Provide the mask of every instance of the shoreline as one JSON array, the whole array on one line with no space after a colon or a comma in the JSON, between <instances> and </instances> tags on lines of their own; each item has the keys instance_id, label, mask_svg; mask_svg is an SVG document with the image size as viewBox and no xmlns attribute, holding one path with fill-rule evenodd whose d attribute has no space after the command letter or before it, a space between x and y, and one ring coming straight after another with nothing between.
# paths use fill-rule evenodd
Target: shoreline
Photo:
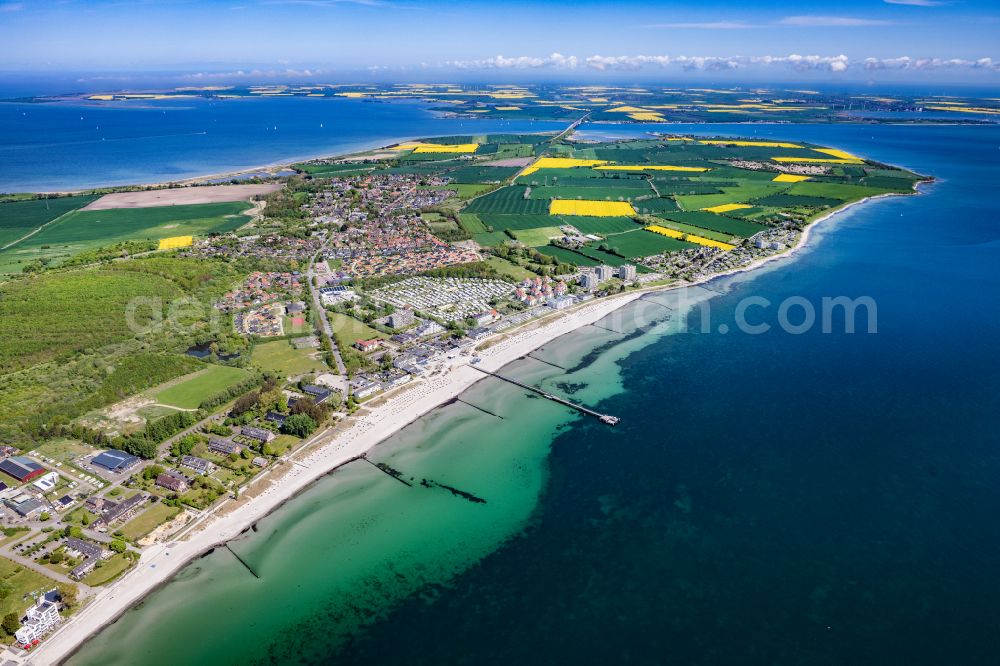
<instances>
[{"instance_id":1,"label":"shoreline","mask_svg":"<svg viewBox=\"0 0 1000 666\"><path fill-rule=\"evenodd\" d=\"M252 529L255 524L312 486L317 480L328 476L420 418L455 399L486 376L463 361L450 365L441 375L424 378L393 394L379 405L369 408L345 429L330 428L311 439L298 450L304 457L290 456L276 479L268 479L268 485L230 505L231 499L191 521L174 540L149 547L132 570L94 596L90 603L56 630L29 657L38 663L61 663L78 651L89 637L103 630L162 586L167 584L182 568ZM666 292L705 284L723 277L751 273L777 260L793 259L807 247L815 226L836 219L837 215L869 200L910 195L887 193L851 202L816 219L802 231L798 243L787 251L763 257L745 266L680 284L644 288L594 301L589 301L554 317L534 321L503 335L497 342L479 352L480 366L494 372L555 339L598 320L638 300L647 293Z\"/></svg>"}]
</instances>

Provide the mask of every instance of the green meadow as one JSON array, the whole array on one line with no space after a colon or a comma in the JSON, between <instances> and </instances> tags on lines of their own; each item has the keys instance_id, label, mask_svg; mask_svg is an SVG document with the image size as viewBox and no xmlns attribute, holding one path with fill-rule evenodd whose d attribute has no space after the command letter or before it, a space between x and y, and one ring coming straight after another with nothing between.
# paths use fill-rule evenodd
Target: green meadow
<instances>
[{"instance_id":1,"label":"green meadow","mask_svg":"<svg viewBox=\"0 0 1000 666\"><path fill-rule=\"evenodd\" d=\"M216 232L230 231L248 222L249 217L241 213L250 207L245 201L220 203L103 210L74 210L64 215L35 234L0 252L0 273L20 272L23 266L41 258L55 265L81 252L129 240L157 240L168 237L188 235L201 236Z\"/></svg>"},{"instance_id":2,"label":"green meadow","mask_svg":"<svg viewBox=\"0 0 1000 666\"><path fill-rule=\"evenodd\" d=\"M158 403L169 405L184 409L196 409L204 399L222 391L238 383L247 377L249 373L245 369L216 365L212 365L201 370L157 393L154 397Z\"/></svg>"}]
</instances>

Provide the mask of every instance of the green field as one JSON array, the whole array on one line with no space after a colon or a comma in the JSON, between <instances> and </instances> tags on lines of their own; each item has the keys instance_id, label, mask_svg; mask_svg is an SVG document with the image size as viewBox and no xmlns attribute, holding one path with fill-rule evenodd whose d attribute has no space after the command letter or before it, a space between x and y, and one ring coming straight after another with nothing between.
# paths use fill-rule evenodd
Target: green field
<instances>
[{"instance_id":1,"label":"green field","mask_svg":"<svg viewBox=\"0 0 1000 666\"><path fill-rule=\"evenodd\" d=\"M196 409L205 398L220 392L240 382L250 374L246 371L240 368L212 365L207 368L197 372L169 387L155 394L154 399L159 403L170 405L184 409Z\"/></svg>"},{"instance_id":2,"label":"green field","mask_svg":"<svg viewBox=\"0 0 1000 666\"><path fill-rule=\"evenodd\" d=\"M126 315L127 306L135 299L161 299L165 301L183 294L174 283L157 275L104 270L80 270L19 279L0 284L0 372L8 372L133 337ZM138 321L143 324L143 317L139 314Z\"/></svg>"},{"instance_id":3,"label":"green field","mask_svg":"<svg viewBox=\"0 0 1000 666\"><path fill-rule=\"evenodd\" d=\"M124 554L115 554L111 558L102 561L102 566L94 570L82 579L82 582L91 586L96 586L103 585L115 580L133 565L135 562Z\"/></svg>"},{"instance_id":4,"label":"green field","mask_svg":"<svg viewBox=\"0 0 1000 666\"><path fill-rule=\"evenodd\" d=\"M378 338L386 339L388 336L372 328L366 324L352 317L339 313L330 313L329 318L330 324L333 329L338 344L349 346L354 344L357 340Z\"/></svg>"},{"instance_id":5,"label":"green field","mask_svg":"<svg viewBox=\"0 0 1000 666\"><path fill-rule=\"evenodd\" d=\"M37 259L44 259L56 264L80 252L129 240L157 240L168 237L189 235L202 236L210 233L229 231L245 224L250 218L241 214L250 207L245 201L223 203L165 206L146 208L74 211L63 216L34 235L0 252L0 272L19 272L23 265Z\"/></svg>"},{"instance_id":6,"label":"green field","mask_svg":"<svg viewBox=\"0 0 1000 666\"><path fill-rule=\"evenodd\" d=\"M641 257L666 252L672 252L686 249L697 248L694 244L640 229L633 232L619 234L609 237L601 243L613 249L617 253L629 258Z\"/></svg>"},{"instance_id":7,"label":"green field","mask_svg":"<svg viewBox=\"0 0 1000 666\"><path fill-rule=\"evenodd\" d=\"M97 199L99 195L80 195L76 196L8 202L0 203L0 248L19 239L33 230L71 211L84 206Z\"/></svg>"},{"instance_id":8,"label":"green field","mask_svg":"<svg viewBox=\"0 0 1000 666\"><path fill-rule=\"evenodd\" d=\"M540 253L554 257L562 262L574 264L578 266L596 266L600 264L600 261L594 259L564 248L553 246L546 246L537 248Z\"/></svg>"},{"instance_id":9,"label":"green field","mask_svg":"<svg viewBox=\"0 0 1000 666\"><path fill-rule=\"evenodd\" d=\"M497 256L489 256L485 258L485 262L503 276L519 281L536 277L534 273L518 265Z\"/></svg>"},{"instance_id":10,"label":"green field","mask_svg":"<svg viewBox=\"0 0 1000 666\"><path fill-rule=\"evenodd\" d=\"M157 502L120 527L126 539L134 541L144 536L163 523L173 518L180 512L179 508L166 505L161 502Z\"/></svg>"},{"instance_id":11,"label":"green field","mask_svg":"<svg viewBox=\"0 0 1000 666\"><path fill-rule=\"evenodd\" d=\"M670 220L685 224L735 236L750 237L766 228L761 225L748 221L734 219L721 215L704 211L665 213L658 216Z\"/></svg>"},{"instance_id":12,"label":"green field","mask_svg":"<svg viewBox=\"0 0 1000 666\"><path fill-rule=\"evenodd\" d=\"M520 186L511 186L501 188L475 199L462 211L466 213L508 214L547 214L549 203L544 200L526 199L527 188Z\"/></svg>"},{"instance_id":13,"label":"green field","mask_svg":"<svg viewBox=\"0 0 1000 666\"><path fill-rule=\"evenodd\" d=\"M530 229L517 231L513 232L516 239L525 245L532 247L547 245L551 238L559 237L562 235L558 227L539 227Z\"/></svg>"},{"instance_id":14,"label":"green field","mask_svg":"<svg viewBox=\"0 0 1000 666\"><path fill-rule=\"evenodd\" d=\"M55 588L57 584L55 580L27 568L9 559L0 557L0 579L11 588L0 600L0 613L5 614L12 612L17 612L19 617L23 616L24 610L32 602L23 600L28 593Z\"/></svg>"},{"instance_id":15,"label":"green field","mask_svg":"<svg viewBox=\"0 0 1000 666\"><path fill-rule=\"evenodd\" d=\"M280 340L256 345L253 352L252 361L266 371L272 371L287 377L296 376L312 372L318 372L328 369L323 361L311 358L317 350L311 348L299 350L295 349L287 340Z\"/></svg>"}]
</instances>

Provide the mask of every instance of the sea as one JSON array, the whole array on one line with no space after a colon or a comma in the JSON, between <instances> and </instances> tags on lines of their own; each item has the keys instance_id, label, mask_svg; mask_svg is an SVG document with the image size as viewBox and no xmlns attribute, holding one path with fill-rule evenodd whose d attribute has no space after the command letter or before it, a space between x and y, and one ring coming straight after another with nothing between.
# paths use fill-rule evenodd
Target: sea
<instances>
[{"instance_id":1,"label":"sea","mask_svg":"<svg viewBox=\"0 0 1000 666\"><path fill-rule=\"evenodd\" d=\"M352 463L323 478L230 543L185 566L174 578L85 644L67 663L77 666L208 664L679 664L718 665L997 664L1000 619L1000 445L995 420L1000 411L1000 269L1000 229L995 200L1000 174L1000 127L913 125L672 125L668 131L812 141L933 176L917 196L872 200L817 224L804 250L750 272L722 277L699 287L650 295L598 322L556 339L501 372L622 419L613 427L490 377L375 447L369 457L396 469L405 483L364 462ZM486 122L435 119L413 106L360 105L319 144L319 117L278 117L271 103L239 102L190 113L242 118L259 142L227 140L172 111L149 110L149 127L127 123L148 138L123 139L119 150L91 138L80 148L69 139L80 113L99 124L139 110L27 110L48 117L9 148L9 106L1 150L21 156L13 169L2 159L2 189L97 184L242 167L411 136L494 131ZM583 135L642 134L664 127L583 126ZM855 322L826 304L844 298L860 305ZM89 156L91 149L116 151L125 163ZM379 125L393 107L413 117ZM212 142L221 151L187 152L199 141ZM132 150L160 156L161 165L151 165ZM61 165L57 155L74 155L75 165Z\"/></svg>"}]
</instances>

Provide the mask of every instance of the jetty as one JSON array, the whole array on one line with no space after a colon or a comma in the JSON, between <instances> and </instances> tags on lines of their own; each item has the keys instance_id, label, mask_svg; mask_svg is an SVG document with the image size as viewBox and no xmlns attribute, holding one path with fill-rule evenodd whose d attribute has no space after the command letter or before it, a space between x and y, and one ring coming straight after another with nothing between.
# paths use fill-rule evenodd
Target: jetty
<instances>
[{"instance_id":1,"label":"jetty","mask_svg":"<svg viewBox=\"0 0 1000 666\"><path fill-rule=\"evenodd\" d=\"M617 425L620 421L619 417L602 414L586 407L560 397L549 393L538 388L498 374L486 370L477 366L470 366L488 375L515 385L539 395L547 399L558 403L599 419L603 423L610 425Z\"/></svg>"}]
</instances>

